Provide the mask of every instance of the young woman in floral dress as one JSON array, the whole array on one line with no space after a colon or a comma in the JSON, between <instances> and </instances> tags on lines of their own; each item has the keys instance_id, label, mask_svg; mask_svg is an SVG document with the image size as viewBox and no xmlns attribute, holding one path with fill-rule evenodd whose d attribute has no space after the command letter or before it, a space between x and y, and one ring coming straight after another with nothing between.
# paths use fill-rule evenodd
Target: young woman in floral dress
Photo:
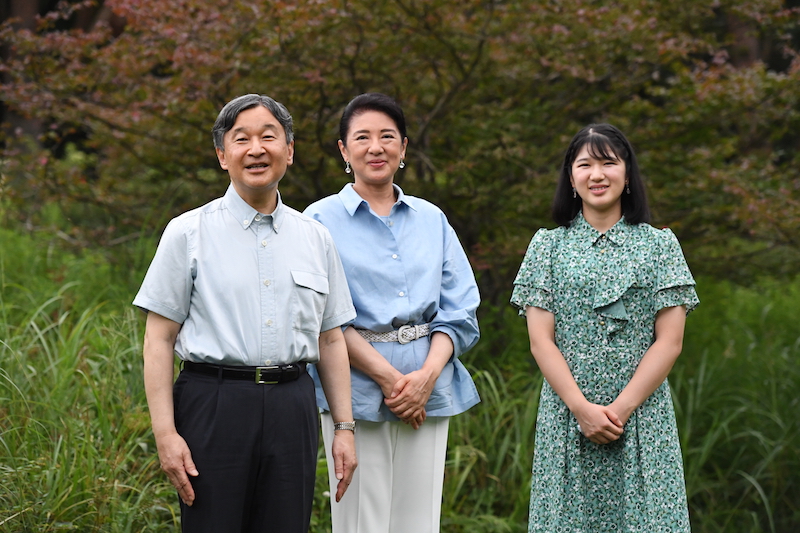
<instances>
[{"instance_id":1,"label":"young woman in floral dress","mask_svg":"<svg viewBox=\"0 0 800 533\"><path fill-rule=\"evenodd\" d=\"M584 127L573 139L565 155L553 205L553 217L560 227L540 230L533 237L515 281L512 302L527 319L531 351L544 376L537 423L529 523L529 532L593 533L598 532L686 532L690 530L681 452L670 391L666 378L681 351L686 315L699 304L691 275L678 242L671 230L650 227L646 196L633 149L623 134L613 126L602 124Z\"/></svg>"}]
</instances>

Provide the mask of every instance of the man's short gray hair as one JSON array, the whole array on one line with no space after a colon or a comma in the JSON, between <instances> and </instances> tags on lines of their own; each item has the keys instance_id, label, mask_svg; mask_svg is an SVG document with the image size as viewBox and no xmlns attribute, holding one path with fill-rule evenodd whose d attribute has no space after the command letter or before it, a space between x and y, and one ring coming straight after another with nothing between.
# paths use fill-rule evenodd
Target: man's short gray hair
<instances>
[{"instance_id":1,"label":"man's short gray hair","mask_svg":"<svg viewBox=\"0 0 800 533\"><path fill-rule=\"evenodd\" d=\"M284 105L265 95L253 94L248 94L237 97L226 104L220 112L212 129L214 147L224 151L224 135L233 127L239 114L243 111L261 105L270 111L284 128L287 144L293 142L293 119Z\"/></svg>"}]
</instances>

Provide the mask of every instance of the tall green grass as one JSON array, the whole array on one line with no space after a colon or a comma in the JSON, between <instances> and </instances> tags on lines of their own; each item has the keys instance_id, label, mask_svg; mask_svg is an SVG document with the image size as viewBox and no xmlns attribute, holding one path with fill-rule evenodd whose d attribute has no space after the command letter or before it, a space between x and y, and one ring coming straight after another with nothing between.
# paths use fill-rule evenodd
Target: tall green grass
<instances>
[{"instance_id":1,"label":"tall green grass","mask_svg":"<svg viewBox=\"0 0 800 533\"><path fill-rule=\"evenodd\" d=\"M98 254L70 255L49 242L0 231L0 532L100 531L111 532L174 531L179 523L176 495L160 471L150 428L141 378L142 317L128 305L146 264L119 268ZM701 307L689 317L684 351L671 376L685 458L687 486L694 532L790 532L800 530L800 330L795 323L800 316L800 279L784 283L766 281L750 289L711 280L700 280ZM508 309L482 310L484 338L464 359L473 373L483 402L451 421L442 518L443 532L525 532L538 395L542 379L528 351L524 321ZM312 532L330 531L325 460L320 453Z\"/></svg>"}]
</instances>

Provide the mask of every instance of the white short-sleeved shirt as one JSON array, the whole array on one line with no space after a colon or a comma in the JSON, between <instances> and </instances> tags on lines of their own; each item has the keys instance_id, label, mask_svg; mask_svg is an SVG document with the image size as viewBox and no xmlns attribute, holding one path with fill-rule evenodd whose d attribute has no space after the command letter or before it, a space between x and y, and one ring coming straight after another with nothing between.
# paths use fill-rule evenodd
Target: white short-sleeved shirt
<instances>
[{"instance_id":1,"label":"white short-sleeved shirt","mask_svg":"<svg viewBox=\"0 0 800 533\"><path fill-rule=\"evenodd\" d=\"M284 205L279 194L276 210L271 214L261 214L248 205L230 185L224 196L173 219L165 229L153 260L133 304L145 310L154 312L183 325L174 349L182 360L220 364L254 366L319 361L319 333L349 323L356 316L339 256L328 231L322 224Z\"/></svg>"}]
</instances>

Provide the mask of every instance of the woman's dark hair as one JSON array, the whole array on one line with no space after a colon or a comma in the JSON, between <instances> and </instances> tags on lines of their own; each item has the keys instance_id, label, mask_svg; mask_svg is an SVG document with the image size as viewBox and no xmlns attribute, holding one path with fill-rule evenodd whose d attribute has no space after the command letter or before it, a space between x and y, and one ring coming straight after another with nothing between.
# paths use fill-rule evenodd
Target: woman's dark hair
<instances>
[{"instance_id":1,"label":"woman's dark hair","mask_svg":"<svg viewBox=\"0 0 800 533\"><path fill-rule=\"evenodd\" d=\"M340 122L339 131L341 142L346 145L347 141L347 135L352 119L356 116L368 111L376 111L381 112L389 116L394 122L401 136L401 140L407 137L405 118L402 109L394 99L382 93L366 93L358 96L351 100L344 109Z\"/></svg>"},{"instance_id":2,"label":"woman's dark hair","mask_svg":"<svg viewBox=\"0 0 800 533\"><path fill-rule=\"evenodd\" d=\"M573 164L582 148L586 145L591 156L598 159L623 160L626 166L626 177L628 184L621 197L622 213L628 223L636 224L650 221L650 214L643 180L641 176L634 151L630 143L620 130L610 124L591 124L579 131L573 138L565 154L552 207L552 217L557 224L568 227L577 214L581 211L582 203L580 196L574 198L571 182Z\"/></svg>"}]
</instances>

